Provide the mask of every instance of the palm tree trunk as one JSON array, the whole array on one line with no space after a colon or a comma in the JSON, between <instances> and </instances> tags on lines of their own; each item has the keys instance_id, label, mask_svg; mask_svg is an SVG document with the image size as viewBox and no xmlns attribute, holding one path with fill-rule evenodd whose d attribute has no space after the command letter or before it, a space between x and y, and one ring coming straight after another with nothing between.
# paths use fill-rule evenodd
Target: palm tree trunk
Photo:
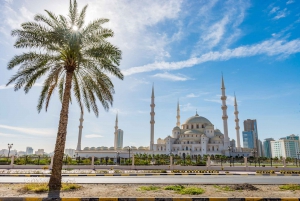
<instances>
[{"instance_id":1,"label":"palm tree trunk","mask_svg":"<svg viewBox=\"0 0 300 201\"><path fill-rule=\"evenodd\" d=\"M61 188L61 172L63 163L63 159L65 146L67 132L68 116L70 98L71 94L71 90L72 82L73 72L69 72L67 71L66 75L65 88L63 97L62 108L60 114L60 118L55 148L54 154L52 171L51 176L49 182L49 191L59 191Z\"/></svg>"}]
</instances>

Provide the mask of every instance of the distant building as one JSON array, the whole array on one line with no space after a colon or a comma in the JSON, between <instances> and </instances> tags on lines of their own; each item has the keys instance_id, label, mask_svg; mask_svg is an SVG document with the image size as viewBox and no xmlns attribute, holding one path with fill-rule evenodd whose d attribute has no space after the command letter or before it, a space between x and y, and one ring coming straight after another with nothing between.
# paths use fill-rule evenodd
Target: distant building
<instances>
[{"instance_id":1,"label":"distant building","mask_svg":"<svg viewBox=\"0 0 300 201\"><path fill-rule=\"evenodd\" d=\"M19 156L23 156L27 154L26 153L25 151L18 151L17 155Z\"/></svg>"},{"instance_id":2,"label":"distant building","mask_svg":"<svg viewBox=\"0 0 300 201\"><path fill-rule=\"evenodd\" d=\"M263 146L261 140L258 140L258 156L262 157L263 155L264 157Z\"/></svg>"},{"instance_id":3,"label":"distant building","mask_svg":"<svg viewBox=\"0 0 300 201\"><path fill-rule=\"evenodd\" d=\"M244 147L249 148L255 149L257 152L258 153L259 153L258 136L257 122L256 119L246 119L248 120L244 120L244 131L242 132L243 134L243 140L245 139L244 143Z\"/></svg>"},{"instance_id":4,"label":"distant building","mask_svg":"<svg viewBox=\"0 0 300 201\"><path fill-rule=\"evenodd\" d=\"M272 141L276 141L272 138L266 138L263 143L264 156L268 158L271 158L272 157L271 142Z\"/></svg>"},{"instance_id":5,"label":"distant building","mask_svg":"<svg viewBox=\"0 0 300 201\"><path fill-rule=\"evenodd\" d=\"M65 149L65 154L71 157L73 157L75 154L75 149Z\"/></svg>"},{"instance_id":6,"label":"distant building","mask_svg":"<svg viewBox=\"0 0 300 201\"><path fill-rule=\"evenodd\" d=\"M118 149L122 149L123 147L123 130L119 129L117 131L117 147Z\"/></svg>"},{"instance_id":7,"label":"distant building","mask_svg":"<svg viewBox=\"0 0 300 201\"><path fill-rule=\"evenodd\" d=\"M254 132L252 131L244 131L242 132L243 142L243 147L245 148L254 149Z\"/></svg>"},{"instance_id":8,"label":"distant building","mask_svg":"<svg viewBox=\"0 0 300 201\"><path fill-rule=\"evenodd\" d=\"M44 149L38 149L38 151L35 151L35 155L44 155L45 154Z\"/></svg>"},{"instance_id":9,"label":"distant building","mask_svg":"<svg viewBox=\"0 0 300 201\"><path fill-rule=\"evenodd\" d=\"M297 152L299 152L300 151L299 147L299 138L296 138L299 136L291 135L283 138L281 138L277 141L271 141L271 145L272 157L285 157L297 158Z\"/></svg>"},{"instance_id":10,"label":"distant building","mask_svg":"<svg viewBox=\"0 0 300 201\"><path fill-rule=\"evenodd\" d=\"M33 148L31 147L26 147L26 155L32 155L33 153Z\"/></svg>"}]
</instances>

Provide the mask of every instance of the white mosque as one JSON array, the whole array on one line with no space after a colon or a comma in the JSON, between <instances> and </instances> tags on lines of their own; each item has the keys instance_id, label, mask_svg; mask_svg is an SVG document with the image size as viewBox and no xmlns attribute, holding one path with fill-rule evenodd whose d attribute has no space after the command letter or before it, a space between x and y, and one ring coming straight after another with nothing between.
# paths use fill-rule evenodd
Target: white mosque
<instances>
[{"instance_id":1,"label":"white mosque","mask_svg":"<svg viewBox=\"0 0 300 201\"><path fill-rule=\"evenodd\" d=\"M243 152L240 143L240 135L237 102L235 96L235 111L236 135L237 143L235 146L235 140L230 141L228 135L227 110L224 80L222 75L221 83L222 97L221 95L222 104L221 108L223 113L222 117L223 123L223 134L219 129L215 129L214 125L206 118L198 115L197 113L193 116L189 118L182 124L180 122L180 112L179 101L177 104L177 121L176 125L172 130L172 134L163 139L159 138L157 139L157 143L154 143L154 129L155 123L154 119L155 115L154 108L155 110L155 104L154 87L152 87L151 103L150 105L151 109L150 118L151 116L150 125L150 147L133 147L135 146L127 147L123 147L123 131L118 128L118 116L116 117L114 139L114 146L109 148L104 146L95 148L96 147L86 147L81 151L81 143L83 115L81 113L78 141L76 153L80 156L85 157L91 156L100 157L114 157L119 156L124 157L128 156L129 151L133 154L137 153L142 154L144 153L149 154L172 154L181 156L184 152L187 155L225 155L230 156L249 154L250 153Z\"/></svg>"}]
</instances>

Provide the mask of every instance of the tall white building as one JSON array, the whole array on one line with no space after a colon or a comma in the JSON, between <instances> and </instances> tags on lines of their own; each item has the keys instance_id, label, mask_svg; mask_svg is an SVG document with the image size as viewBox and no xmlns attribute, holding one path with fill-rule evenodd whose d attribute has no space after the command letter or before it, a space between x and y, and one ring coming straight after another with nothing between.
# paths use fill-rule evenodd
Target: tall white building
<instances>
[{"instance_id":1,"label":"tall white building","mask_svg":"<svg viewBox=\"0 0 300 201\"><path fill-rule=\"evenodd\" d=\"M44 149L38 149L38 151L35 151L35 155L44 155L45 154Z\"/></svg>"},{"instance_id":2,"label":"tall white building","mask_svg":"<svg viewBox=\"0 0 300 201\"><path fill-rule=\"evenodd\" d=\"M65 154L71 157L73 157L75 154L75 149L65 149Z\"/></svg>"},{"instance_id":3,"label":"tall white building","mask_svg":"<svg viewBox=\"0 0 300 201\"><path fill-rule=\"evenodd\" d=\"M297 158L297 152L300 152L299 139L295 139L287 137L285 138L280 138L279 140L275 141L271 141L271 147L272 157L278 157L278 158L282 157L287 158L285 157Z\"/></svg>"}]
</instances>

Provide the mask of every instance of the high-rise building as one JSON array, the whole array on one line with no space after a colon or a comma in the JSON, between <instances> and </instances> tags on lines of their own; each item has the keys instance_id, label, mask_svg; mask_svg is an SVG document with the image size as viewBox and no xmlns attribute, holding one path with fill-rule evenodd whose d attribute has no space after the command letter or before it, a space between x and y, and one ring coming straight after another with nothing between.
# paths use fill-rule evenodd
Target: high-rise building
<instances>
[{"instance_id":1,"label":"high-rise building","mask_svg":"<svg viewBox=\"0 0 300 201\"><path fill-rule=\"evenodd\" d=\"M253 134L254 136L253 131L244 131L242 132L243 142L243 147L245 148L254 149L254 143L253 139L253 137L254 139Z\"/></svg>"},{"instance_id":2,"label":"high-rise building","mask_svg":"<svg viewBox=\"0 0 300 201\"><path fill-rule=\"evenodd\" d=\"M35 151L35 155L44 155L45 154L44 149L38 149L38 151Z\"/></svg>"},{"instance_id":3,"label":"high-rise building","mask_svg":"<svg viewBox=\"0 0 300 201\"><path fill-rule=\"evenodd\" d=\"M264 156L263 148L262 141L260 140L258 140L258 156L262 156L260 157Z\"/></svg>"},{"instance_id":4,"label":"high-rise building","mask_svg":"<svg viewBox=\"0 0 300 201\"><path fill-rule=\"evenodd\" d=\"M291 135L283 138L281 138L277 141L271 141L271 145L272 157L285 157L297 158L297 152L299 152L300 150L299 141L299 137L294 135Z\"/></svg>"},{"instance_id":5,"label":"high-rise building","mask_svg":"<svg viewBox=\"0 0 300 201\"><path fill-rule=\"evenodd\" d=\"M65 149L65 154L71 157L73 157L75 154L75 149Z\"/></svg>"},{"instance_id":6,"label":"high-rise building","mask_svg":"<svg viewBox=\"0 0 300 201\"><path fill-rule=\"evenodd\" d=\"M31 147L26 147L26 155L32 155L33 153L33 148Z\"/></svg>"},{"instance_id":7,"label":"high-rise building","mask_svg":"<svg viewBox=\"0 0 300 201\"><path fill-rule=\"evenodd\" d=\"M123 130L119 129L117 131L117 148L123 148Z\"/></svg>"},{"instance_id":8,"label":"high-rise building","mask_svg":"<svg viewBox=\"0 0 300 201\"><path fill-rule=\"evenodd\" d=\"M272 138L266 138L263 143L263 148L264 156L268 158L271 158L272 157L271 142L272 141L276 141Z\"/></svg>"},{"instance_id":9,"label":"high-rise building","mask_svg":"<svg viewBox=\"0 0 300 201\"><path fill-rule=\"evenodd\" d=\"M244 141L244 135L245 133L246 144L243 140L245 148L252 148L256 150L258 154L259 150L258 141L258 136L257 123L256 119L246 119L248 120L244 120L244 124L243 139ZM252 135L252 140L251 138Z\"/></svg>"}]
</instances>

